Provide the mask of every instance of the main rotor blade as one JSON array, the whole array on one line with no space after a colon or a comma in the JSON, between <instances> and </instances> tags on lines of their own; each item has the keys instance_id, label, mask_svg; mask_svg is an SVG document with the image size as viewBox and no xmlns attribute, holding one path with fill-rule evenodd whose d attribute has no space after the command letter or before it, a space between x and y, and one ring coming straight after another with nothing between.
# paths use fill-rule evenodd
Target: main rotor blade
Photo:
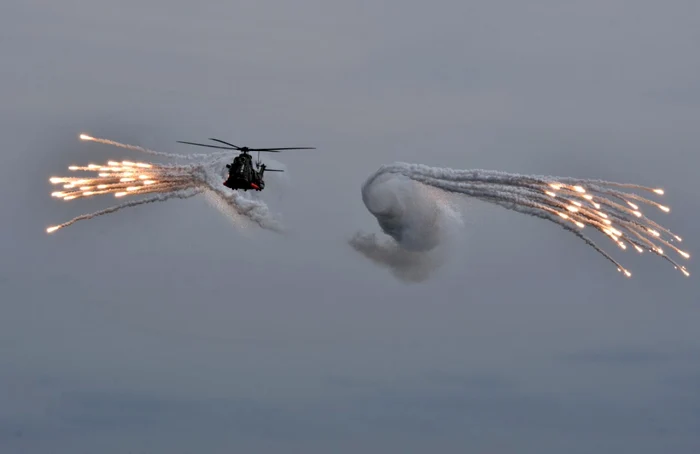
<instances>
[{"instance_id":1,"label":"main rotor blade","mask_svg":"<svg viewBox=\"0 0 700 454\"><path fill-rule=\"evenodd\" d=\"M265 169L265 172L284 172L284 170L276 169Z\"/></svg>"},{"instance_id":2,"label":"main rotor blade","mask_svg":"<svg viewBox=\"0 0 700 454\"><path fill-rule=\"evenodd\" d=\"M282 150L291 150L312 149L317 149L314 147L287 147L285 148L251 148L248 150L253 151L263 151L274 152Z\"/></svg>"},{"instance_id":3,"label":"main rotor blade","mask_svg":"<svg viewBox=\"0 0 700 454\"><path fill-rule=\"evenodd\" d=\"M193 145L197 146L214 148L221 149L233 150L237 150L237 148L225 147L198 143L183 141L177 141L177 143L180 143Z\"/></svg>"},{"instance_id":4,"label":"main rotor blade","mask_svg":"<svg viewBox=\"0 0 700 454\"><path fill-rule=\"evenodd\" d=\"M213 138L209 138L209 140L210 140L222 143L233 147L240 150L240 147L237 146L230 143L226 142L225 141Z\"/></svg>"}]
</instances>

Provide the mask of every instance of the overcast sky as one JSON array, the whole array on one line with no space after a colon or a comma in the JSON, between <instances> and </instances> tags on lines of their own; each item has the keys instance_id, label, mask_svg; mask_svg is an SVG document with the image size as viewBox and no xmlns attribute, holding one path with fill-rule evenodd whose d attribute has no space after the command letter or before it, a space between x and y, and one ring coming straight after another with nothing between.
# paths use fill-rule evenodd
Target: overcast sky
<instances>
[{"instance_id":1,"label":"overcast sky","mask_svg":"<svg viewBox=\"0 0 700 454\"><path fill-rule=\"evenodd\" d=\"M609 179L663 187L672 212L654 216L683 237L690 253L698 254L700 139L700 4L695 0L484 1L264 1L206 2L152 0L94 1L9 0L0 5L0 199L4 208L0 252L0 449L3 453L389 453L696 453L700 451L700 291L693 258L688 279L657 257L623 252L604 240L602 244L634 273L627 280L591 248L554 224L476 202L465 204L463 241L433 279L417 284L404 284L351 249L346 241L358 230L380 232L360 196L361 183L380 166L397 160L442 166ZM284 236L255 229L239 230L202 198L144 206L78 224L47 237L45 227L112 204L110 198L67 202L52 199L48 176L66 174L68 165L142 156L76 139L81 132L165 151L192 152L174 141L216 137L251 146L314 146L319 149L278 155L289 173L271 176L262 196L291 232Z\"/></svg>"}]
</instances>

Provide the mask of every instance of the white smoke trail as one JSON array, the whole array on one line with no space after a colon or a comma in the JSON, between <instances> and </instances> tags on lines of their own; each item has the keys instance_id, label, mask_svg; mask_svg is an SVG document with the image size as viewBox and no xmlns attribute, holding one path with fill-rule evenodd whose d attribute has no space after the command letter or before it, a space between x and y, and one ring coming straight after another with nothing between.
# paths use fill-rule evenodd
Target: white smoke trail
<instances>
[{"instance_id":1,"label":"white smoke trail","mask_svg":"<svg viewBox=\"0 0 700 454\"><path fill-rule=\"evenodd\" d=\"M264 228L278 232L283 232L282 226L273 216L265 203L236 191L231 191L223 185L226 155L230 158L231 152L199 155L209 159L186 165L169 165L153 163L122 161L110 161L103 165L91 164L84 166L69 166L70 171L98 172L97 177L53 177L49 180L54 184L63 184L63 191L56 191L51 195L66 200L112 194L117 198L132 195L157 194L145 199L133 201L118 205L90 214L81 215L67 222L47 228L47 232L51 233L81 220L86 220L133 206L176 198L187 198L206 192L210 201L231 219L239 222L242 217ZM193 156L178 155L150 150L140 147L81 135L81 139L99 142L141 152L174 158L193 158Z\"/></svg>"},{"instance_id":2,"label":"white smoke trail","mask_svg":"<svg viewBox=\"0 0 700 454\"><path fill-rule=\"evenodd\" d=\"M382 167L365 182L362 188L363 201L368 209L376 218L383 231L394 238L404 252L429 252L439 244L442 237L438 203L428 206L430 201L406 190L406 179L450 193L469 196L519 212L557 223L583 240L615 265L619 271L630 277L631 273L589 238L579 232L587 225L607 235L623 250L632 245L639 253L648 250L660 256L688 277L689 272L665 253L658 243L669 247L686 259L691 256L671 243L683 241L680 237L645 216L632 200L654 206L665 212L671 211L668 207L633 193L625 193L607 187L628 188L663 194L663 190L636 185L604 181L545 176L526 175L484 170L460 170L405 163L396 163ZM374 261L399 269L399 253L394 250L389 252L373 238L365 235L359 235L351 240L351 245ZM628 206L613 201L610 197L616 198ZM416 257L405 262L416 262Z\"/></svg>"},{"instance_id":3,"label":"white smoke trail","mask_svg":"<svg viewBox=\"0 0 700 454\"><path fill-rule=\"evenodd\" d=\"M230 155L232 151L228 151L205 153L198 153L186 155L156 151L144 147L122 143L106 139L93 137L82 133L79 138L85 141L91 141L139 152L154 155L178 159L195 159L210 158L213 156Z\"/></svg>"},{"instance_id":4,"label":"white smoke trail","mask_svg":"<svg viewBox=\"0 0 700 454\"><path fill-rule=\"evenodd\" d=\"M61 224L51 227L46 230L50 233L61 228L67 227L81 220L88 220L100 216L113 213L122 209L150 203L160 202L175 198L183 199L190 198L201 193L201 190L194 189L196 190L180 191L159 194L139 200L134 200L110 207L93 213L81 215Z\"/></svg>"}]
</instances>

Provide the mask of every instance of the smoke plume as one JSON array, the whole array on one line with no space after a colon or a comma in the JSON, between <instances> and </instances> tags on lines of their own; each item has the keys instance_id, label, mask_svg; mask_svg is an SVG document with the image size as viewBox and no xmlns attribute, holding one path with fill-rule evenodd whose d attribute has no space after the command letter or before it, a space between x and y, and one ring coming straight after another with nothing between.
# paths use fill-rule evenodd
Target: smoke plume
<instances>
[{"instance_id":1,"label":"smoke plume","mask_svg":"<svg viewBox=\"0 0 700 454\"><path fill-rule=\"evenodd\" d=\"M367 208L376 218L381 228L390 238L382 239L373 234L357 233L350 241L351 246L366 257L379 265L389 268L397 278L407 282L420 282L430 277L448 259L447 251L457 229L461 224L461 219L444 194L415 181L404 175L378 172L367 180L362 187L362 198Z\"/></svg>"}]
</instances>

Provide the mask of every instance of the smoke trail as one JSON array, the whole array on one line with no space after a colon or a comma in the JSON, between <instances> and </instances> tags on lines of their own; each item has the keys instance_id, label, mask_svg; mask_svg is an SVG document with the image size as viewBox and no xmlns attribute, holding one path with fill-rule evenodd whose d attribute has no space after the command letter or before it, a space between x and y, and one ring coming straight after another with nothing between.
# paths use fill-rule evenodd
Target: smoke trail
<instances>
[{"instance_id":1,"label":"smoke trail","mask_svg":"<svg viewBox=\"0 0 700 454\"><path fill-rule=\"evenodd\" d=\"M189 155L184 155L171 153L161 152L134 145L125 144L110 140L106 139L92 137L86 134L82 134L78 137L82 140L87 141L93 141L99 143L116 146L117 147L148 154L172 158L178 158L187 159Z\"/></svg>"},{"instance_id":2,"label":"smoke trail","mask_svg":"<svg viewBox=\"0 0 700 454\"><path fill-rule=\"evenodd\" d=\"M176 198L188 198L203 193L208 194L208 200L229 217L237 222L244 218L266 229L278 232L284 231L281 224L275 219L264 202L254 199L239 192L226 189L223 185L224 153L230 156L231 152L206 154L207 160L185 165L171 165L152 163L124 161L110 161L105 164L89 164L85 166L69 166L70 171L97 172L98 176L84 177L50 177L51 184L63 184L63 191L52 192L52 196L67 200L111 194L118 198L133 195L155 194L154 196L110 207L98 212L79 216L67 222L47 228L47 233L51 233L80 221L115 212L128 207ZM81 139L99 142L141 152L174 158L192 158L192 156L179 155L155 151L136 146L81 135Z\"/></svg>"},{"instance_id":3,"label":"smoke trail","mask_svg":"<svg viewBox=\"0 0 700 454\"><path fill-rule=\"evenodd\" d=\"M195 159L210 158L214 156L230 155L231 151L204 153L198 153L185 155L172 153L162 152L135 145L125 144L107 139L91 137L91 136L82 133L79 138L85 141L91 141L103 144L111 145L117 147L148 154L178 159Z\"/></svg>"},{"instance_id":4,"label":"smoke trail","mask_svg":"<svg viewBox=\"0 0 700 454\"><path fill-rule=\"evenodd\" d=\"M367 179L362 188L363 201L368 209L376 218L382 230L396 241L392 251L369 235L356 235L349 243L372 260L397 270L405 263L415 263L419 258L413 257L402 262L400 254L430 252L441 242L443 235L439 227L445 225L440 214L441 204L433 198L434 203L407 186L406 179L449 193L469 196L525 214L548 220L558 224L577 236L616 266L619 271L630 277L631 273L588 237L579 231L588 226L608 236L623 250L632 245L639 253L648 250L660 256L688 277L689 271L665 254L659 243L667 246L687 260L691 255L671 243L683 241L679 236L645 216L633 200L656 207L667 213L670 208L633 193L626 193L609 187L637 189L661 195L663 190L633 184L549 176L525 175L485 170L459 170L398 162L384 166ZM628 206L613 201L611 197L619 200Z\"/></svg>"},{"instance_id":5,"label":"smoke trail","mask_svg":"<svg viewBox=\"0 0 700 454\"><path fill-rule=\"evenodd\" d=\"M174 198L184 199L192 197L201 193L201 190L193 190L191 191L180 191L162 194L158 194L141 200L136 200L127 202L104 209L93 213L81 215L61 224L51 227L46 231L50 233L61 228L67 227L81 220L88 220L100 216L113 213L125 208L134 207L140 205L164 201Z\"/></svg>"}]
</instances>

